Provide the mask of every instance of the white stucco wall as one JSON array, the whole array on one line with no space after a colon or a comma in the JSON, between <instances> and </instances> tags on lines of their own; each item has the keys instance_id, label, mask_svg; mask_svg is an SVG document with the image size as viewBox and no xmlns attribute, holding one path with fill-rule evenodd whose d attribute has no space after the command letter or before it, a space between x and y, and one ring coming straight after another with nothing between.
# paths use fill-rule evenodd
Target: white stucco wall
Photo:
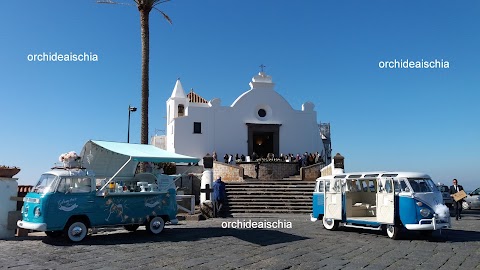
<instances>
[{"instance_id":1,"label":"white stucco wall","mask_svg":"<svg viewBox=\"0 0 480 270\"><path fill-rule=\"evenodd\" d=\"M321 152L324 147L319 133L317 121L317 113L313 109L313 103L304 103L304 110L294 110L284 98L273 89L273 83L253 82L250 89L238 97L231 106L221 106L218 99L210 102L210 106L196 106L191 102L186 110L186 116L173 118L169 122L167 129L167 150L182 154L199 157L203 157L207 153L217 152L220 161L225 153L231 154L248 155L248 127L245 123L262 124L281 124L279 131L279 153L286 153ZM193 122L202 122L202 134L193 134ZM265 109L268 114L263 118L259 117L257 113L259 109ZM167 100L167 108L169 103L174 103Z\"/></svg>"},{"instance_id":2,"label":"white stucco wall","mask_svg":"<svg viewBox=\"0 0 480 270\"><path fill-rule=\"evenodd\" d=\"M17 205L16 201L10 200L10 197L16 197L18 192L18 187L17 178L0 178L0 239L4 239L16 236L15 235L15 230L7 230L8 220L8 212L12 211L16 211L16 205Z\"/></svg>"}]
</instances>

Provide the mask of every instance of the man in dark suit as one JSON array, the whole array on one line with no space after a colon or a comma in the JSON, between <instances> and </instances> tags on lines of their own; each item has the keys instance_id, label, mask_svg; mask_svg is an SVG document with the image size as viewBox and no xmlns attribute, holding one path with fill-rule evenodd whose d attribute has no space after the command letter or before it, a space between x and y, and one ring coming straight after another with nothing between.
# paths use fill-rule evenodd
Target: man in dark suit
<instances>
[{"instance_id":1,"label":"man in dark suit","mask_svg":"<svg viewBox=\"0 0 480 270\"><path fill-rule=\"evenodd\" d=\"M460 201L454 201L453 206L454 204L455 214L456 220L461 219L462 204L463 200L458 200ZM450 194L454 194L458 192L463 190L463 188L460 184L459 186L458 183L457 179L453 179L453 184L454 185L450 186ZM454 196L452 195L451 195L452 197Z\"/></svg>"}]
</instances>

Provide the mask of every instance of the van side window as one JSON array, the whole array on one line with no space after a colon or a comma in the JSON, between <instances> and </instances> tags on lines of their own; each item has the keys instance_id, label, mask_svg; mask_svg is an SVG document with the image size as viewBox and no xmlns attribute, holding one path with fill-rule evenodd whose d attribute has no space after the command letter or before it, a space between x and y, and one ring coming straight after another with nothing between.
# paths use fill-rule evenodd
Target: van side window
<instances>
[{"instance_id":1,"label":"van side window","mask_svg":"<svg viewBox=\"0 0 480 270\"><path fill-rule=\"evenodd\" d=\"M319 181L318 188L318 192L324 192L324 181Z\"/></svg>"},{"instance_id":2,"label":"van side window","mask_svg":"<svg viewBox=\"0 0 480 270\"><path fill-rule=\"evenodd\" d=\"M347 181L347 185L348 191L352 192L356 192L359 191L357 184L357 180L355 179L348 179Z\"/></svg>"},{"instance_id":3,"label":"van side window","mask_svg":"<svg viewBox=\"0 0 480 270\"><path fill-rule=\"evenodd\" d=\"M332 190L336 192L340 192L341 190L341 184L339 179L335 179L331 181L334 181L333 185Z\"/></svg>"},{"instance_id":4,"label":"van side window","mask_svg":"<svg viewBox=\"0 0 480 270\"><path fill-rule=\"evenodd\" d=\"M393 180L387 180L385 183L385 190L387 193L391 193L393 192L392 181Z\"/></svg>"},{"instance_id":5,"label":"van side window","mask_svg":"<svg viewBox=\"0 0 480 270\"><path fill-rule=\"evenodd\" d=\"M69 192L74 193L86 193L91 191L91 179L87 177L83 178L66 177L61 179L57 190L58 192L67 193Z\"/></svg>"}]
</instances>

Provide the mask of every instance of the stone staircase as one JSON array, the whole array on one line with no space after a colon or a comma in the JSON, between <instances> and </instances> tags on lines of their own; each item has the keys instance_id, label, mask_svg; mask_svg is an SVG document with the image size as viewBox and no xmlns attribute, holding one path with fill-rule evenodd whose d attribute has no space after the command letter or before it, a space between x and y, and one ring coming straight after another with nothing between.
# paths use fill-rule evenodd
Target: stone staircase
<instances>
[{"instance_id":1,"label":"stone staircase","mask_svg":"<svg viewBox=\"0 0 480 270\"><path fill-rule=\"evenodd\" d=\"M312 195L316 181L284 180L271 180L267 181L261 180L251 180L243 182L234 182L226 183L226 190L228 201L228 208L231 214L242 213L311 213L312 209Z\"/></svg>"}]
</instances>

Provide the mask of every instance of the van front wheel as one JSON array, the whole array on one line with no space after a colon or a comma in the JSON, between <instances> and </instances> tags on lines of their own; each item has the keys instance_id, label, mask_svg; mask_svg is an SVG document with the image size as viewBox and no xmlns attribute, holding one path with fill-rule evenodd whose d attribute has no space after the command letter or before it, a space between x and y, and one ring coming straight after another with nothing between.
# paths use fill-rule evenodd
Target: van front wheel
<instances>
[{"instance_id":1,"label":"van front wheel","mask_svg":"<svg viewBox=\"0 0 480 270\"><path fill-rule=\"evenodd\" d=\"M146 226L147 233L148 232L155 235L160 233L163 231L165 223L162 217L158 217L158 216L150 220Z\"/></svg>"},{"instance_id":2,"label":"van front wheel","mask_svg":"<svg viewBox=\"0 0 480 270\"><path fill-rule=\"evenodd\" d=\"M339 222L333 219L329 218L326 218L325 215L322 219L322 223L325 229L330 230L337 230L339 223Z\"/></svg>"},{"instance_id":3,"label":"van front wheel","mask_svg":"<svg viewBox=\"0 0 480 270\"><path fill-rule=\"evenodd\" d=\"M387 236L390 238L395 240L399 238L401 228L397 226L393 225L387 225L386 228Z\"/></svg>"},{"instance_id":4,"label":"van front wheel","mask_svg":"<svg viewBox=\"0 0 480 270\"><path fill-rule=\"evenodd\" d=\"M79 242L83 240L86 236L88 231L88 229L84 222L80 221L77 221L72 223L67 227L66 234L69 240L73 242Z\"/></svg>"}]
</instances>

